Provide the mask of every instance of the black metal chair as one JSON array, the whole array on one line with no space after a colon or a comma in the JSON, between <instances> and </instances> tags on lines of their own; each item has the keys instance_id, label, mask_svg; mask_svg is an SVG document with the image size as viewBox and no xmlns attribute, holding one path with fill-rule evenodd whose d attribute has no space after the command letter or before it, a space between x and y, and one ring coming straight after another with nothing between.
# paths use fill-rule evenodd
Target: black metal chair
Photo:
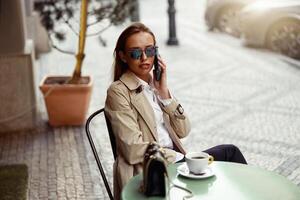
<instances>
[{"instance_id":1,"label":"black metal chair","mask_svg":"<svg viewBox=\"0 0 300 200\"><path fill-rule=\"evenodd\" d=\"M102 113L104 114L108 131L112 149L112 150L114 158L115 160L117 155L116 152L116 146L115 137L112 130L111 124L109 120L105 114L104 109L105 108L101 108L90 115L86 122L85 128L88 139L94 155L96 161L103 180L105 186L110 199L111 200L113 200L114 199L110 188L104 171L100 160L96 149L94 144L93 139L90 133L90 123L95 116Z\"/></svg>"}]
</instances>

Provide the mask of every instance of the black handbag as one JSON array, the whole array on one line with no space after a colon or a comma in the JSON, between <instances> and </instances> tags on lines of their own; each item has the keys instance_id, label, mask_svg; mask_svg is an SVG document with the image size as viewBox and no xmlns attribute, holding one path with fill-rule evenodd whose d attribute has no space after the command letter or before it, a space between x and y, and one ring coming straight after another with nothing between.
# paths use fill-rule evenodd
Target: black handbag
<instances>
[{"instance_id":1,"label":"black handbag","mask_svg":"<svg viewBox=\"0 0 300 200\"><path fill-rule=\"evenodd\" d=\"M156 143L150 143L148 146L144 155L143 170L143 183L141 188L143 193L147 196L155 196L166 197L167 192L170 192L171 188L175 187L185 191L188 194L183 197L183 200L188 199L193 197L192 192L188 189L184 187L175 184L171 182L168 176L167 169L167 163L164 152L163 148Z\"/></svg>"},{"instance_id":2,"label":"black handbag","mask_svg":"<svg viewBox=\"0 0 300 200\"><path fill-rule=\"evenodd\" d=\"M166 161L163 150L157 143L150 143L147 148L144 156L143 169L143 191L146 196L158 196L165 197L166 195L166 183L168 174L167 173Z\"/></svg>"}]
</instances>

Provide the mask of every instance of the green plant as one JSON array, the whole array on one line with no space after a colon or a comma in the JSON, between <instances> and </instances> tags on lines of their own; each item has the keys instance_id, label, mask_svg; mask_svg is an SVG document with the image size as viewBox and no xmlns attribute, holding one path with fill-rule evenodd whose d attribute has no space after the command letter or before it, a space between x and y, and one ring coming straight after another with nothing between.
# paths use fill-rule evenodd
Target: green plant
<instances>
[{"instance_id":1,"label":"green plant","mask_svg":"<svg viewBox=\"0 0 300 200\"><path fill-rule=\"evenodd\" d=\"M130 0L43 0L35 3L35 8L40 14L42 23L45 27L48 32L49 37L51 41L52 46L58 50L65 53L71 53L61 49L53 43L52 39L53 35L59 40L65 40L65 34L56 28L63 23L67 25L78 37L78 49L76 55L76 63L75 68L73 72L72 78L67 82L69 83L76 84L80 83L81 77L82 64L85 56L84 50L85 46L86 37L89 36L99 35L109 27L112 25L116 25L123 22L129 15L128 11L131 5L132 1ZM87 29L92 26L104 21L108 19L109 23L96 33L91 34L87 36ZM81 3L80 10L80 21L79 32L77 32L71 22L75 20L75 14L78 9L78 4Z\"/></svg>"}]
</instances>

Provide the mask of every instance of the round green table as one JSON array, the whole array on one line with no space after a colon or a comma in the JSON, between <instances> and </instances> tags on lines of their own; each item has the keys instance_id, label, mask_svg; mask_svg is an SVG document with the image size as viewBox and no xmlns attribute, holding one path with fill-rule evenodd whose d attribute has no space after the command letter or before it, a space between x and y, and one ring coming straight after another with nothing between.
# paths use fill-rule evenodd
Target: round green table
<instances>
[{"instance_id":1,"label":"round green table","mask_svg":"<svg viewBox=\"0 0 300 200\"><path fill-rule=\"evenodd\" d=\"M181 164L171 164L168 168L168 173L171 181L176 184L185 187L192 191L193 197L188 199L213 200L220 200L224 199L237 200L300 200L300 188L284 177L273 172L269 171L253 166L227 162L221 162L215 161L210 166L216 175L205 179L191 179L179 176L176 169ZM145 199L150 200L160 200L167 199L174 200L181 199L188 194L182 190L175 188L170 189L166 198L156 197L151 197L149 198L143 195L144 194L138 191L142 180L142 175L140 174L132 178L124 188L122 192L122 200L141 200Z\"/></svg>"}]
</instances>

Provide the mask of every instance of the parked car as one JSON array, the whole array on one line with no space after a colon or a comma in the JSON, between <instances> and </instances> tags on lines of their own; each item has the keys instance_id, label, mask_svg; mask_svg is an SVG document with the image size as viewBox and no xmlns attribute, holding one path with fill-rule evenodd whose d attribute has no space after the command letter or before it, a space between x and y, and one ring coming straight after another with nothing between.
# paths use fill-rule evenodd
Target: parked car
<instances>
[{"instance_id":1,"label":"parked car","mask_svg":"<svg viewBox=\"0 0 300 200\"><path fill-rule=\"evenodd\" d=\"M240 10L244 7L250 3L251 3L257 0L207 0L206 3L205 20L209 30L214 30L216 29L222 32L224 32L234 36L238 36L240 35L240 31L238 17L237 17Z\"/></svg>"},{"instance_id":2,"label":"parked car","mask_svg":"<svg viewBox=\"0 0 300 200\"><path fill-rule=\"evenodd\" d=\"M242 36L243 40L246 45L257 46L261 46L266 47L272 50L289 56L295 58L300 59L300 0L273 0L269 2L256 2L245 7L240 13L241 26Z\"/></svg>"}]
</instances>

